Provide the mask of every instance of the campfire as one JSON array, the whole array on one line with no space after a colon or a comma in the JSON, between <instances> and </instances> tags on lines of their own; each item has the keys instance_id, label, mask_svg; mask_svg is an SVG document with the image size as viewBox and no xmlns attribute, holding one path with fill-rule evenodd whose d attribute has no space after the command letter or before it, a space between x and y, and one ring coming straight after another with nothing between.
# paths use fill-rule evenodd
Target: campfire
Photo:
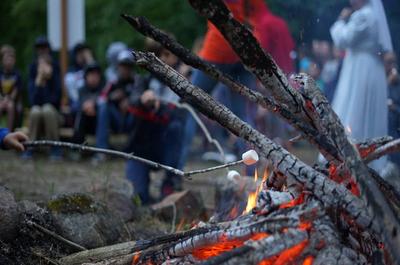
<instances>
[{"instance_id":1,"label":"campfire","mask_svg":"<svg viewBox=\"0 0 400 265\"><path fill-rule=\"evenodd\" d=\"M229 220L210 219L207 223L199 222L188 230L154 238L79 252L59 259L60 264L249 264L269 265L298 264L400 264L400 224L399 220L400 194L376 172L368 167L368 163L389 153L400 150L400 141L385 137L356 142L348 138L347 133L350 127L345 128L313 80L304 73L287 78L271 58L260 46L248 28L236 20L221 0L189 0L194 9L214 24L230 44L248 70L252 72L269 92L269 97L238 83L186 49L169 36L152 25L145 18L122 15L136 31L155 40L176 55L186 64L201 70L250 101L274 113L294 127L300 134L296 139L305 139L319 150L326 160L325 165L310 166L237 117L228 109L157 58L154 54L137 51L133 52L137 65L149 71L163 81L186 102L237 136L247 140L271 166L260 177L256 170L254 178L255 189L249 193L243 210L237 204L226 210ZM245 179L239 173L230 171L227 178L235 183ZM236 163L257 162L256 155L252 152ZM174 172L185 177L195 175L176 170ZM133 155L125 155L129 159L133 159ZM175 169L160 167L169 170Z\"/></svg>"}]
</instances>

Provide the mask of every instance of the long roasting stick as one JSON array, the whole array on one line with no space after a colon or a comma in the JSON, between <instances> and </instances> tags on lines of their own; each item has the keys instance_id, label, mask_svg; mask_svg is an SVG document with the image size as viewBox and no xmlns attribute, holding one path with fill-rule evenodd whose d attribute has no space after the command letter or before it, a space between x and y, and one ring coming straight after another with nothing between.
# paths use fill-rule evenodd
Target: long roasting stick
<instances>
[{"instance_id":1,"label":"long roasting stick","mask_svg":"<svg viewBox=\"0 0 400 265\"><path fill-rule=\"evenodd\" d=\"M67 142L44 140L39 140L37 141L33 141L25 142L23 146L33 148L43 146L50 146L66 148L79 151L84 152L100 153L117 157L123 158L123 159L140 161L157 169L163 169L170 172L183 177L189 178L194 175L201 174L222 169L241 164L246 162L243 159L236 161L208 168L196 170L185 172L181 170L159 163L131 154L119 151L88 146L86 145L76 144Z\"/></svg>"}]
</instances>

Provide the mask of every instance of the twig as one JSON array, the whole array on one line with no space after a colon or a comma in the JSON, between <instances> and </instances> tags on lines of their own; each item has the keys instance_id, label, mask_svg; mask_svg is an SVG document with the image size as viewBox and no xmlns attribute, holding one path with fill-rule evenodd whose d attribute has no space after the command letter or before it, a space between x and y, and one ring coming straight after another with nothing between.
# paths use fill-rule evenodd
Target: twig
<instances>
[{"instance_id":1,"label":"twig","mask_svg":"<svg viewBox=\"0 0 400 265\"><path fill-rule=\"evenodd\" d=\"M367 156L364 160L367 163L380 158L383 156L400 151L400 139L396 139L378 148Z\"/></svg>"},{"instance_id":2,"label":"twig","mask_svg":"<svg viewBox=\"0 0 400 265\"><path fill-rule=\"evenodd\" d=\"M68 245L69 246L74 248L80 251L87 250L87 249L82 246L67 239L55 233L36 223L31 221L27 221L27 224L40 231Z\"/></svg>"},{"instance_id":3,"label":"twig","mask_svg":"<svg viewBox=\"0 0 400 265\"><path fill-rule=\"evenodd\" d=\"M25 142L23 146L27 147L54 146L58 147L69 148L73 150L77 150L82 152L87 151L85 152L101 153L114 156L119 157L130 160L136 160L142 162L151 166L158 169L163 169L170 172L180 176L189 178L193 175L205 173L221 169L240 164L244 161L241 160L213 167L202 169L185 172L175 168L162 164L130 154L124 152L107 149L92 147L90 146L58 141L42 140L34 141Z\"/></svg>"}]
</instances>

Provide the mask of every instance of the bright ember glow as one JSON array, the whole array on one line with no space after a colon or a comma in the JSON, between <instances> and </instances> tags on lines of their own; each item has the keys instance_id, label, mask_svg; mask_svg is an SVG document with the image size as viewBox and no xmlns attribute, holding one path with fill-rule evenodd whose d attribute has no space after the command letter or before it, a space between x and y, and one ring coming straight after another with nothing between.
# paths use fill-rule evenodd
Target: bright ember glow
<instances>
[{"instance_id":1,"label":"bright ember glow","mask_svg":"<svg viewBox=\"0 0 400 265\"><path fill-rule=\"evenodd\" d=\"M233 249L238 247L243 246L244 242L248 240L259 240L269 236L268 234L264 233L258 233L249 238L229 240L224 236L221 237L218 243L211 245L195 249L192 253L192 254L196 259L201 260L206 260L212 257L218 256L224 252L229 251Z\"/></svg>"},{"instance_id":2,"label":"bright ember glow","mask_svg":"<svg viewBox=\"0 0 400 265\"><path fill-rule=\"evenodd\" d=\"M300 255L307 245L308 244L308 240L304 240L304 241L290 248L285 250L279 254L279 255L269 259L260 262L258 265L282 265L293 264L293 260L294 262ZM306 262L307 258L305 261Z\"/></svg>"}]
</instances>

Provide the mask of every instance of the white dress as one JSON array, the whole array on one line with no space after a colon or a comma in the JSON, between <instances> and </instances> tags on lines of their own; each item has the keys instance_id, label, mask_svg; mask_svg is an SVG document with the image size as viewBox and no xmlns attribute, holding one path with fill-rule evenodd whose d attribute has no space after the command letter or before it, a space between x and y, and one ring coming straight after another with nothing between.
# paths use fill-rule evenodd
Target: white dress
<instances>
[{"instance_id":1,"label":"white dress","mask_svg":"<svg viewBox=\"0 0 400 265\"><path fill-rule=\"evenodd\" d=\"M387 82L383 62L381 58L381 49L378 40L378 33L377 20L375 17L370 5L367 5L353 13L347 23L341 20L337 21L331 28L331 35L335 45L342 49L346 49L346 54L340 76L333 102L333 108L340 118L343 124L349 131L349 135L352 139L359 140L363 140L374 137L383 136L388 134ZM371 164L379 172L383 167L386 159L382 159Z\"/></svg>"}]
</instances>

